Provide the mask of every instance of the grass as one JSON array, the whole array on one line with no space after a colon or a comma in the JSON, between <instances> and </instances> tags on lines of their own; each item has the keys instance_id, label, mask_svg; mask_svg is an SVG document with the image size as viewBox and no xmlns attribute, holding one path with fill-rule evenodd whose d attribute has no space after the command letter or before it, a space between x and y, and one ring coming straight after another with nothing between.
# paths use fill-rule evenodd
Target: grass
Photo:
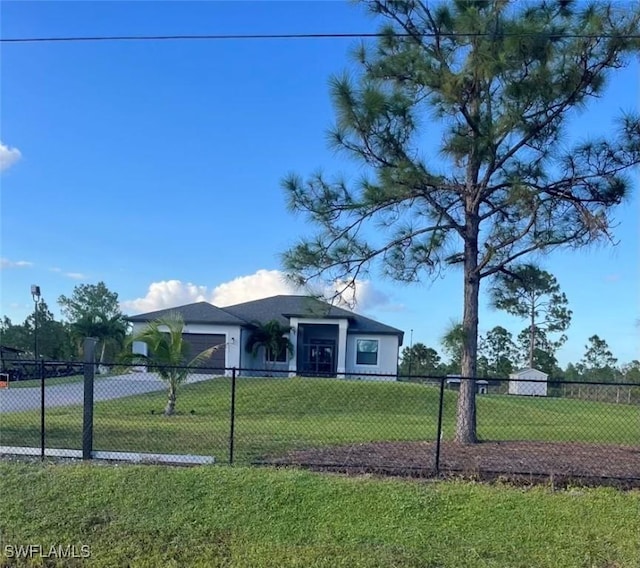
<instances>
[{"instance_id":1,"label":"grass","mask_svg":"<svg viewBox=\"0 0 640 568\"><path fill-rule=\"evenodd\" d=\"M60 561L59 566L206 567L261 567L532 568L638 568L640 564L640 492L620 492L610 488L572 490L555 492L546 487L522 488L454 482L425 483L322 475L299 471L216 466L196 468L168 468L156 466L109 467L84 464L63 465L0 463L3 496L0 520L0 566L43 566L41 558L29 563L5 556L19 545L40 544L47 551L51 545L89 545L91 558Z\"/></svg>"},{"instance_id":2,"label":"grass","mask_svg":"<svg viewBox=\"0 0 640 568\"><path fill-rule=\"evenodd\" d=\"M315 379L243 379L238 379L235 436L236 457L240 463L293 448L385 440L435 440L438 402L438 389L417 384ZM166 396L164 391L96 403L94 414L95 449L215 455L218 460L226 461L228 454L230 399L230 379L218 379L184 386L179 391L177 403L178 415L169 418L161 415ZM571 399L513 397L506 395L484 395L478 397L478 433L482 439L509 440L573 441L640 445L640 412L637 407ZM81 448L82 407L49 408L46 417L48 447ZM39 445L38 412L0 414L0 445ZM445 394L444 436L451 439L454 431L456 393L448 390Z\"/></svg>"}]
</instances>

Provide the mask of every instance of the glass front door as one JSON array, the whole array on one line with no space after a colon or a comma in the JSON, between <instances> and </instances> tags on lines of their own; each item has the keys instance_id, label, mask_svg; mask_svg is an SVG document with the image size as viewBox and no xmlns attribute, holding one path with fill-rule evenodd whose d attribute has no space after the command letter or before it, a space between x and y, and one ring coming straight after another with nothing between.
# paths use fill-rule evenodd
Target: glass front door
<instances>
[{"instance_id":1,"label":"glass front door","mask_svg":"<svg viewBox=\"0 0 640 568\"><path fill-rule=\"evenodd\" d=\"M320 376L335 375L336 371L335 364L335 340L319 339L315 340L311 339L308 343L304 344L303 349L303 364L302 368L303 374L313 376Z\"/></svg>"}]
</instances>

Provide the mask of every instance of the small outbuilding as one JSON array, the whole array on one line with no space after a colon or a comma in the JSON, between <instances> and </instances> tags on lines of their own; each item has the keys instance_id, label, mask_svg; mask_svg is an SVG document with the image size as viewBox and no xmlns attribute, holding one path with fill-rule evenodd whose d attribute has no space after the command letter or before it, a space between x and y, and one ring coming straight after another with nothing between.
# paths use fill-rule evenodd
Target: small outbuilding
<instances>
[{"instance_id":1,"label":"small outbuilding","mask_svg":"<svg viewBox=\"0 0 640 568\"><path fill-rule=\"evenodd\" d=\"M508 393L513 395L536 396L547 396L547 383L548 375L542 371L532 368L526 368L510 374L509 379L509 384Z\"/></svg>"},{"instance_id":2,"label":"small outbuilding","mask_svg":"<svg viewBox=\"0 0 640 568\"><path fill-rule=\"evenodd\" d=\"M452 375L448 376L445 382L447 387L452 390L459 390L460 386L461 380L459 375ZM480 379L475 381L476 390L476 394L487 394L488 390L488 381Z\"/></svg>"}]
</instances>

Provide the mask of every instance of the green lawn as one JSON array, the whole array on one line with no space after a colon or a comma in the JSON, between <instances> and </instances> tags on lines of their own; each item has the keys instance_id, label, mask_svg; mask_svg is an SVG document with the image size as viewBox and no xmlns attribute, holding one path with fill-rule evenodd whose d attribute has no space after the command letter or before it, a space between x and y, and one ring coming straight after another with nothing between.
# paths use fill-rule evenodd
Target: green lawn
<instances>
[{"instance_id":1,"label":"green lawn","mask_svg":"<svg viewBox=\"0 0 640 568\"><path fill-rule=\"evenodd\" d=\"M240 463L289 449L332 444L386 440L435 440L438 399L438 389L417 384L315 379L252 379L238 378L235 438L236 457ZM217 379L180 388L177 404L179 415L172 417L161 416L166 394L162 392L97 403L95 407L95 449L199 454L214 455L220 462L228 459L230 399L230 379ZM478 397L478 433L482 439L573 441L640 445L640 411L639 407L568 399L511 397L507 395L484 395ZM80 407L49 409L47 416L47 446L52 447L81 448L82 411ZM0 415L0 445L39 445L38 412ZM455 418L456 392L446 391L444 433L446 438L452 438Z\"/></svg>"},{"instance_id":2,"label":"green lawn","mask_svg":"<svg viewBox=\"0 0 640 568\"><path fill-rule=\"evenodd\" d=\"M555 491L545 487L523 488L455 482L414 482L320 475L302 471L220 467L174 468L155 466L43 465L0 462L2 485L0 566L168 567L266 567L527 568L638 568L640 564L640 492L621 492L608 488ZM9 557L17 547L37 543L45 550L60 545L90 546L91 557L87 559L48 564L37 558L30 563Z\"/></svg>"}]
</instances>

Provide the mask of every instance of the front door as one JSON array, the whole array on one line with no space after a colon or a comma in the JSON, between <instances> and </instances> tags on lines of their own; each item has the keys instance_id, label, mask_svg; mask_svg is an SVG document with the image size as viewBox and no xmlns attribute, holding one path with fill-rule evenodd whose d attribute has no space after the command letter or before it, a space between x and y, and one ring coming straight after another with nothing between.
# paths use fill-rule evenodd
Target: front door
<instances>
[{"instance_id":1,"label":"front door","mask_svg":"<svg viewBox=\"0 0 640 568\"><path fill-rule=\"evenodd\" d=\"M336 371L335 362L336 364L335 353L336 344L334 340L326 339L312 339L307 343L303 345L303 364L302 366L303 374L310 376L326 376L335 375Z\"/></svg>"}]
</instances>

